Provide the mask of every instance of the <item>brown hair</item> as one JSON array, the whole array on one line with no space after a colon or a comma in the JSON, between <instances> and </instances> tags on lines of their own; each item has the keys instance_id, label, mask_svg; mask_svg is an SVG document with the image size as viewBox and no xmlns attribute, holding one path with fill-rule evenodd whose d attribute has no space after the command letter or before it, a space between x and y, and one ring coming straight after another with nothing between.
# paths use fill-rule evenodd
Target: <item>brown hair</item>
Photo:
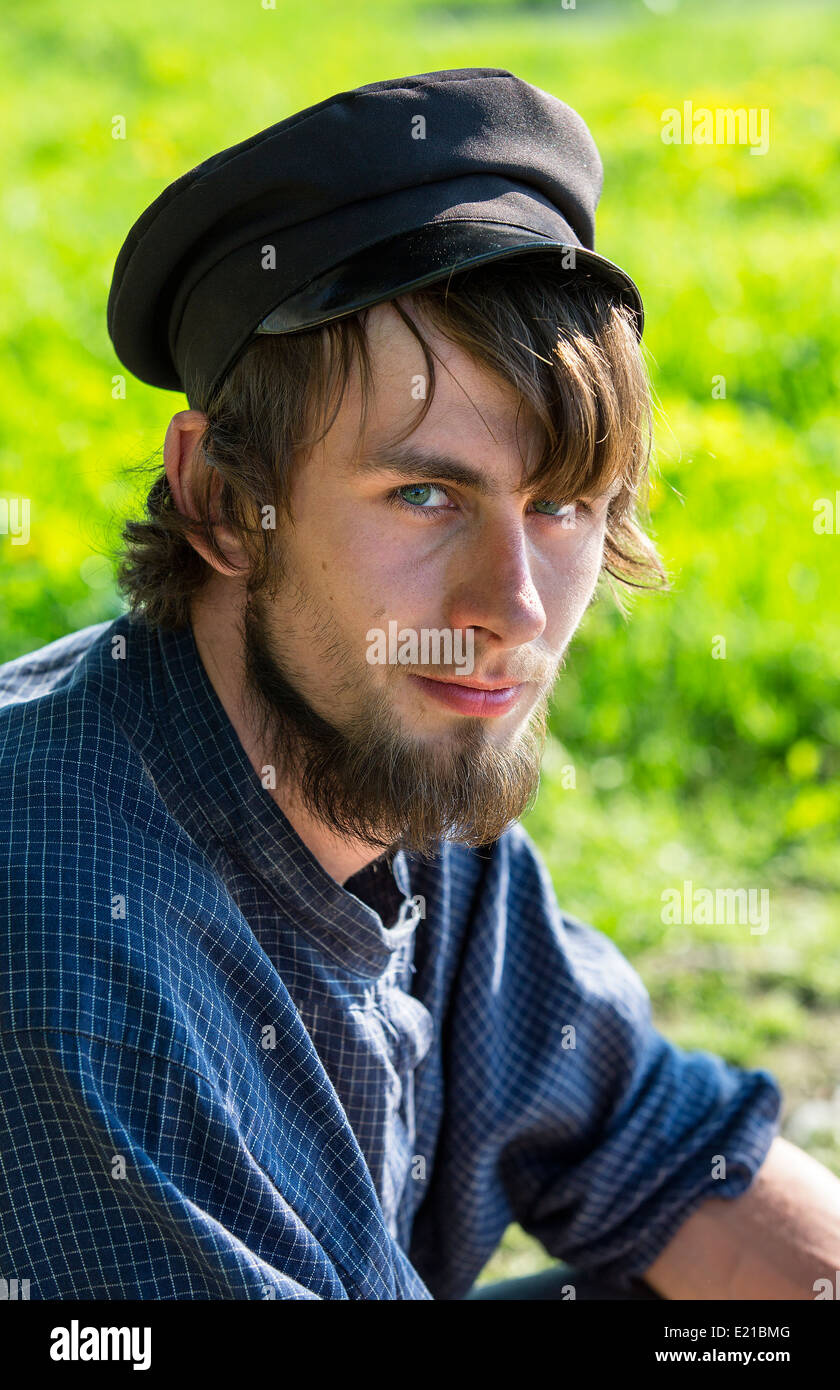
<instances>
[{"instance_id":1,"label":"brown hair","mask_svg":"<svg viewBox=\"0 0 840 1390\"><path fill-rule=\"evenodd\" d=\"M509 385L542 426L545 448L528 482L551 500L572 502L620 481L620 489L609 505L603 571L628 589L669 587L656 547L645 531L653 417L649 379L629 311L599 282L560 270L556 257L542 253L479 265L411 293L411 303L426 322ZM150 625L177 629L188 623L191 601L209 574L209 566L188 541L188 535L202 536L220 563L226 560L214 536L214 520L237 532L251 560L252 587L260 588L278 572L276 532L261 523L267 503L289 517L289 481L295 455L324 436L337 415L355 361L360 369L363 432L373 388L365 311L294 335L260 335L250 342L207 404L208 423L198 446L208 465L192 474L197 521L178 513L164 472L156 478L147 497L145 518L124 523L117 580L133 615ZM415 321L395 299L393 306L420 342L428 369L429 389L417 419L409 422L402 441L424 418L435 392L434 355ZM620 592L610 583L621 609Z\"/></svg>"}]
</instances>

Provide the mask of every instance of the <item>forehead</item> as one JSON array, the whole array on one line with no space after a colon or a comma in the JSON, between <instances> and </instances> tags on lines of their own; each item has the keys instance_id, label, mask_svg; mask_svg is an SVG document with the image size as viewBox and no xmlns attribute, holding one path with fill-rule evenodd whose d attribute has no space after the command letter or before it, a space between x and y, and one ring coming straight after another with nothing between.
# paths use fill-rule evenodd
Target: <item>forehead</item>
<instances>
[{"instance_id":1,"label":"forehead","mask_svg":"<svg viewBox=\"0 0 840 1390\"><path fill-rule=\"evenodd\" d=\"M525 448L528 440L530 412L512 387L422 318L407 296L400 301L417 324L434 358L435 388L427 414L410 437L412 442L437 447L446 441L472 447ZM418 417L423 400L431 394L428 366L420 343L390 304L376 305L369 313L367 334L372 371L371 398L364 443L375 447L385 445ZM342 412L348 438L361 424L361 382L358 363L354 363Z\"/></svg>"},{"instance_id":2,"label":"forehead","mask_svg":"<svg viewBox=\"0 0 840 1390\"><path fill-rule=\"evenodd\" d=\"M364 432L362 374L357 352L352 353L344 394L330 428L308 456L308 475L313 467L323 476L331 475L354 487L378 476L403 475L410 481L426 480L461 485L486 496L527 493L537 488L545 498L594 497L617 494L622 483L619 471L586 454L586 441L575 440L582 423L573 401L555 427L556 443L549 449L544 425L522 393L429 322L406 295L401 302L422 335L433 359L435 386L432 394L424 347L390 302L368 310L366 332L370 376L367 382L368 409Z\"/></svg>"}]
</instances>

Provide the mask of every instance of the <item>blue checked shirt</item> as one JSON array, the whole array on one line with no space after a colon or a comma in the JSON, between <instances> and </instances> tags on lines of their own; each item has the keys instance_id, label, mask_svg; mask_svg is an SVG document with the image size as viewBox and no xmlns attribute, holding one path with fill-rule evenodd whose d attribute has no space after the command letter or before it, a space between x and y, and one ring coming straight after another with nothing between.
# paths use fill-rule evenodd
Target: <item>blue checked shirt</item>
<instances>
[{"instance_id":1,"label":"blue checked shirt","mask_svg":"<svg viewBox=\"0 0 840 1390\"><path fill-rule=\"evenodd\" d=\"M514 1220L556 1257L620 1282L648 1267L689 1214L707 1197L735 1198L748 1186L776 1134L782 1094L770 1072L734 1068L710 1053L681 1051L652 1027L649 998L638 975L607 937L558 909L547 869L518 823L485 852L445 843L434 860L399 852L337 884L308 850L255 774L201 664L191 630L155 633L122 617L66 637L0 668L0 1278L29 1279L31 1299L461 1299Z\"/></svg>"}]
</instances>

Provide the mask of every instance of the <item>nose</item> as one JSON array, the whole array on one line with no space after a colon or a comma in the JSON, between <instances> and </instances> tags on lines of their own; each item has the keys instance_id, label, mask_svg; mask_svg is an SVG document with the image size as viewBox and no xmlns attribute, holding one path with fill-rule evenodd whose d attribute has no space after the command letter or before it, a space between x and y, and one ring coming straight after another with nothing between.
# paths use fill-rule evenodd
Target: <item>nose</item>
<instances>
[{"instance_id":1,"label":"nose","mask_svg":"<svg viewBox=\"0 0 840 1390\"><path fill-rule=\"evenodd\" d=\"M546 627L546 614L532 574L527 537L521 520L501 519L483 524L457 554L454 581L449 588L448 621L453 628L482 628L503 647L516 647L538 639Z\"/></svg>"}]
</instances>

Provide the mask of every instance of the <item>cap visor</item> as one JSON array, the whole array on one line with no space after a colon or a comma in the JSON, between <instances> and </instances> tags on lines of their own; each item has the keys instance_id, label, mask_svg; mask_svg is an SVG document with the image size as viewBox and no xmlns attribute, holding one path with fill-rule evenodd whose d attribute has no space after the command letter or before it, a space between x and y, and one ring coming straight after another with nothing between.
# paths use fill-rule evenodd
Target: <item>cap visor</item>
<instances>
[{"instance_id":1,"label":"cap visor","mask_svg":"<svg viewBox=\"0 0 840 1390\"><path fill-rule=\"evenodd\" d=\"M568 241L561 241L516 225L449 219L404 232L362 250L317 276L280 302L261 322L255 333L280 334L316 327L476 265L534 251L565 251L570 272L583 272L612 285L636 315L638 337L642 335L644 312L641 296L634 282L621 268L595 252L579 246L570 228Z\"/></svg>"}]
</instances>

